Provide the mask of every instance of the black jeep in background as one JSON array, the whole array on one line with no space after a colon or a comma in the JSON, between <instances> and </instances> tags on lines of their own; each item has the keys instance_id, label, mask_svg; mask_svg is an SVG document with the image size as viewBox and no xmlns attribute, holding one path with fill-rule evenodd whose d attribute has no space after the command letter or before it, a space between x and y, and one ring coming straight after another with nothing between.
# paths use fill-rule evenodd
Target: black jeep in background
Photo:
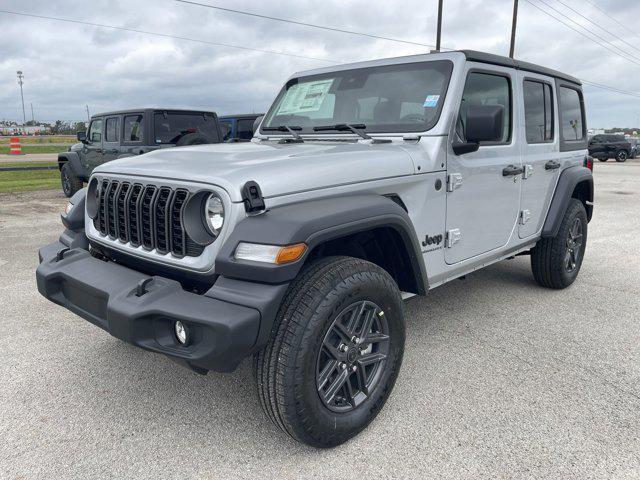
<instances>
[{"instance_id":1,"label":"black jeep in background","mask_svg":"<svg viewBox=\"0 0 640 480\"><path fill-rule=\"evenodd\" d=\"M91 119L88 132L78 132L77 137L81 144L81 148L74 148L57 156L61 177L62 188L66 196L70 197L79 190L88 179L95 167L108 161L141 154L160 148L213 143L220 143L223 137L217 115L213 112L189 110L148 109L128 110L96 114Z\"/></svg>"},{"instance_id":2,"label":"black jeep in background","mask_svg":"<svg viewBox=\"0 0 640 480\"><path fill-rule=\"evenodd\" d=\"M598 134L591 138L588 145L589 155L605 163L610 158L614 158L619 162L625 162L631 155L632 145L623 135L607 134Z\"/></svg>"}]
</instances>

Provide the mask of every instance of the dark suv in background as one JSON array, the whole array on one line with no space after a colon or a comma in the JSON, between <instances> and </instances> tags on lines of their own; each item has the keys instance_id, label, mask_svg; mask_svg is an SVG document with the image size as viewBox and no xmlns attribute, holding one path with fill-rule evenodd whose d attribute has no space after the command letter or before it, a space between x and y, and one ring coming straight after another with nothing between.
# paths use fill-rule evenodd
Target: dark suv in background
<instances>
[{"instance_id":1,"label":"dark suv in background","mask_svg":"<svg viewBox=\"0 0 640 480\"><path fill-rule=\"evenodd\" d=\"M631 155L632 145L623 135L609 134L598 134L591 138L588 145L589 155L605 163L610 158L614 158L619 162L625 162Z\"/></svg>"},{"instance_id":2,"label":"dark suv in background","mask_svg":"<svg viewBox=\"0 0 640 480\"><path fill-rule=\"evenodd\" d=\"M220 143L223 137L218 118L215 112L206 111L147 108L148 109L127 110L96 114L91 119L88 132L78 132L77 137L81 143L78 147L59 154L58 159L63 191L68 198L79 190L88 179L93 169L99 165L112 160L142 154L156 149L201 144Z\"/></svg>"},{"instance_id":3,"label":"dark suv in background","mask_svg":"<svg viewBox=\"0 0 640 480\"><path fill-rule=\"evenodd\" d=\"M247 142L252 139L255 130L259 124L263 114L240 114L238 115L227 115L219 117L223 137L223 141L228 142Z\"/></svg>"}]
</instances>

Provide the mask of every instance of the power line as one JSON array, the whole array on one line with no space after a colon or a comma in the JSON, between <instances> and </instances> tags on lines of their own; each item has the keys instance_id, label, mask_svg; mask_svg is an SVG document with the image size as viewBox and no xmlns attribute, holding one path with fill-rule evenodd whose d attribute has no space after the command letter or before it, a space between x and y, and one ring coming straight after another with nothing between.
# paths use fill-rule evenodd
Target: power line
<instances>
[{"instance_id":1,"label":"power line","mask_svg":"<svg viewBox=\"0 0 640 480\"><path fill-rule=\"evenodd\" d=\"M344 29L309 23L288 19L260 14L208 4L198 2L189 0L174 0L181 3L204 7L227 12L264 19L314 28L319 29L377 39L423 47L436 48L436 46L419 42L389 37ZM445 48L448 51L453 49Z\"/></svg>"},{"instance_id":2,"label":"power line","mask_svg":"<svg viewBox=\"0 0 640 480\"><path fill-rule=\"evenodd\" d=\"M638 47L628 42L623 38L601 26L600 25L581 13L577 10L568 5L561 0L555 0L559 3L579 16L586 20L591 24L622 42L629 46L634 50L638 50Z\"/></svg>"},{"instance_id":3,"label":"power line","mask_svg":"<svg viewBox=\"0 0 640 480\"><path fill-rule=\"evenodd\" d=\"M580 28L587 31L589 33L610 46L614 49L618 49L619 47L609 41L609 40L594 32L590 31L585 27L568 16L559 10L555 8L549 4L544 0L536 0L545 5L552 10L556 12ZM622 50L619 51L625 55L625 56L630 57L640 62L640 57L637 57L634 55ZM637 64L640 65L640 63Z\"/></svg>"},{"instance_id":4,"label":"power line","mask_svg":"<svg viewBox=\"0 0 640 480\"><path fill-rule=\"evenodd\" d=\"M614 54L618 56L623 59L640 66L640 63L628 58L617 51L598 41L579 30L573 27L567 23L553 15L541 7L537 5L530 0L524 0L529 4L562 24L573 31L590 40Z\"/></svg>"},{"instance_id":5,"label":"power line","mask_svg":"<svg viewBox=\"0 0 640 480\"><path fill-rule=\"evenodd\" d=\"M579 79L584 84L598 88L611 91L617 93L621 94L635 97L640 99L640 93L623 90L594 82L588 81L589 80Z\"/></svg>"},{"instance_id":6,"label":"power line","mask_svg":"<svg viewBox=\"0 0 640 480\"><path fill-rule=\"evenodd\" d=\"M636 32L629 28L621 22L609 14L603 9L591 0L584 0L588 3L605 15L607 17L623 28L630 33L639 38L640 38Z\"/></svg>"},{"instance_id":7,"label":"power line","mask_svg":"<svg viewBox=\"0 0 640 480\"><path fill-rule=\"evenodd\" d=\"M298 58L323 62L328 63L341 63L341 61L307 56L271 50L243 46L231 44L215 42L168 34L131 28L110 25L65 18L40 15L4 10L0 10L0 13L63 22L117 30L130 32L180 40L209 45L251 51Z\"/></svg>"}]
</instances>

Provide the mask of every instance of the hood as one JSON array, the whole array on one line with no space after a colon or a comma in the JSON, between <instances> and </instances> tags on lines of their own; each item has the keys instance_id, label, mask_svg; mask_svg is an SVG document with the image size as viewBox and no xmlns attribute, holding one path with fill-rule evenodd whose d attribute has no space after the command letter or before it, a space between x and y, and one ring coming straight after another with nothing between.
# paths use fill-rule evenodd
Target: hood
<instances>
[{"instance_id":1,"label":"hood","mask_svg":"<svg viewBox=\"0 0 640 480\"><path fill-rule=\"evenodd\" d=\"M248 181L252 180L257 182L266 198L327 187L413 174L414 166L410 156L399 144L381 144L308 141L304 143L279 144L275 142L228 143L161 149L143 155L111 161L96 168L95 173L132 175L190 181L220 186L226 190L234 202L242 201L240 189Z\"/></svg>"}]
</instances>

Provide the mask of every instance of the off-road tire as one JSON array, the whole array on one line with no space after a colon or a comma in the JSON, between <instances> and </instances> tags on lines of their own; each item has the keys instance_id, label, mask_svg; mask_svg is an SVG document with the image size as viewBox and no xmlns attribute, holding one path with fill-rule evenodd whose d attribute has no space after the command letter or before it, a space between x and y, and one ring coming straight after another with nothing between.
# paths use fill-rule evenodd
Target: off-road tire
<instances>
[{"instance_id":1,"label":"off-road tire","mask_svg":"<svg viewBox=\"0 0 640 480\"><path fill-rule=\"evenodd\" d=\"M322 448L334 447L348 440L360 432L373 420L385 403L395 383L402 360L404 348L405 334L402 299L397 285L387 272L370 262L350 257L329 257L314 262L304 269L292 284L281 305L268 344L254 357L254 369L260 403L267 416L281 429L295 439L312 446ZM383 312L389 333L388 355L378 382L364 401L348 412L333 412L320 397L317 382L317 372L320 352L329 330L346 306L362 300L375 302Z\"/></svg>"},{"instance_id":2,"label":"off-road tire","mask_svg":"<svg viewBox=\"0 0 640 480\"><path fill-rule=\"evenodd\" d=\"M63 192L65 196L70 198L78 191L83 188L83 183L81 179L79 179L67 161L62 166L60 170L61 183Z\"/></svg>"},{"instance_id":3,"label":"off-road tire","mask_svg":"<svg viewBox=\"0 0 640 480\"><path fill-rule=\"evenodd\" d=\"M625 162L628 158L629 156L627 151L625 150L619 150L616 154L615 158L616 162L621 162L619 163Z\"/></svg>"},{"instance_id":4,"label":"off-road tire","mask_svg":"<svg viewBox=\"0 0 640 480\"><path fill-rule=\"evenodd\" d=\"M607 162L608 160L608 158L599 158L597 159L601 162Z\"/></svg>"},{"instance_id":5,"label":"off-road tire","mask_svg":"<svg viewBox=\"0 0 640 480\"><path fill-rule=\"evenodd\" d=\"M533 275L537 283L545 288L562 289L572 284L578 275L584 256L587 239L587 216L585 208L581 201L571 198L556 237L541 238L531 252L531 264ZM576 256L575 268L568 270L566 266L569 244L569 235L576 222L580 222L581 230L581 243Z\"/></svg>"}]
</instances>

